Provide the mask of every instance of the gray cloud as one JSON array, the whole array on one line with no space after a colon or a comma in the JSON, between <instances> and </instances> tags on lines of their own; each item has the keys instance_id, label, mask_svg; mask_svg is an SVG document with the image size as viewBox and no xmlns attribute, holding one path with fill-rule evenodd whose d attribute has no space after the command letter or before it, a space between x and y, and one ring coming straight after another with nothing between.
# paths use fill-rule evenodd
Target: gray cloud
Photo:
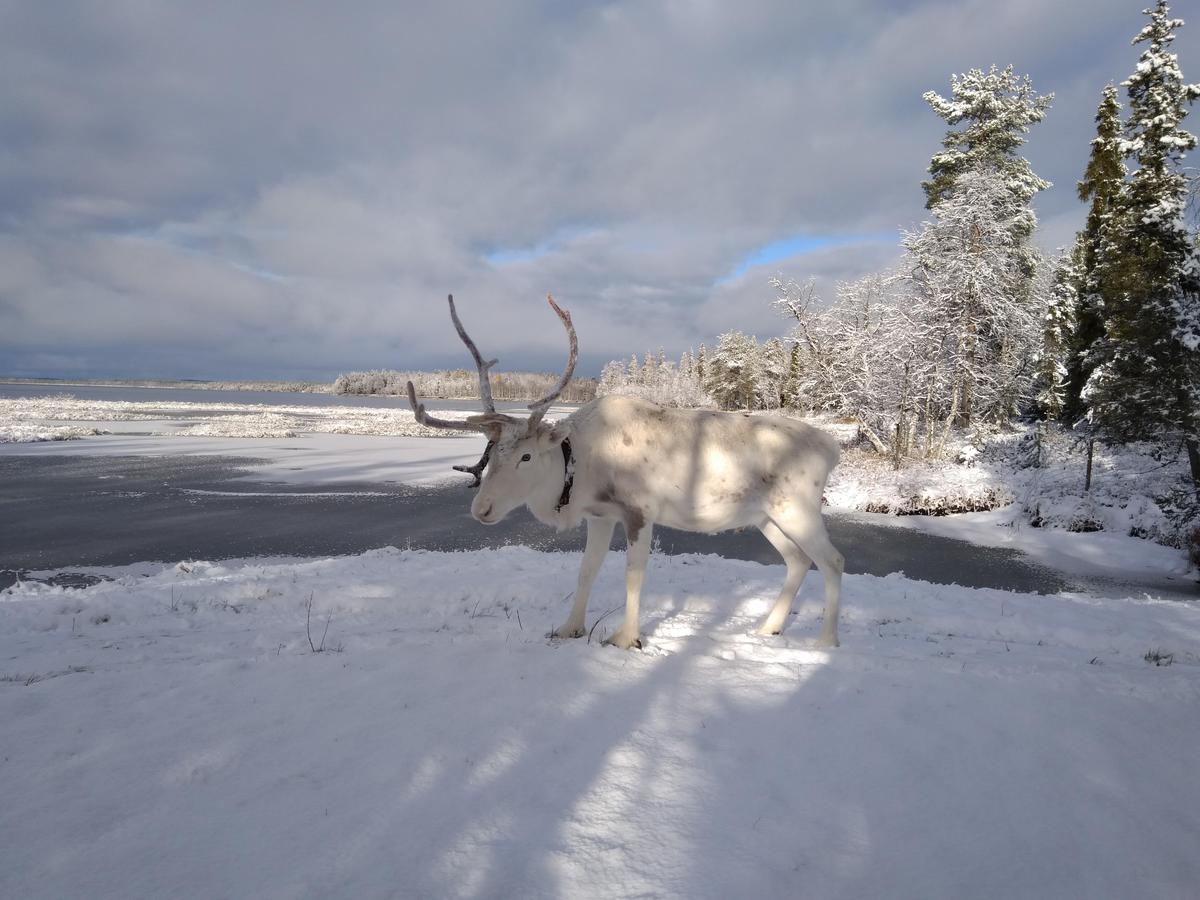
<instances>
[{"instance_id":1,"label":"gray cloud","mask_svg":"<svg viewBox=\"0 0 1200 900\"><path fill-rule=\"evenodd\" d=\"M556 368L564 355L561 332L540 298L552 290L575 314L587 371L635 349L663 346L672 354L735 326L767 336L787 327L770 309L769 276L849 278L886 263L895 250L864 238L909 227L924 216L919 183L945 129L919 97L928 88L947 93L951 71L1010 62L1058 99L1027 145L1034 167L1057 185L1038 200L1050 244L1066 241L1083 216L1073 189L1084 164L1100 90L1133 69L1140 6L1126 2L853 2L822 10L794 3L463 4L355 4L352 11L321 3L163 5L117 0L104 4L7 4L0 8L0 121L0 370L12 373L321 377L355 367L458 365L464 356L445 320L444 295L452 290L488 352L515 368ZM726 276L757 247L796 234L840 237L844 245ZM1200 79L1200 26L1184 27L1176 44L1186 75Z\"/></svg>"}]
</instances>

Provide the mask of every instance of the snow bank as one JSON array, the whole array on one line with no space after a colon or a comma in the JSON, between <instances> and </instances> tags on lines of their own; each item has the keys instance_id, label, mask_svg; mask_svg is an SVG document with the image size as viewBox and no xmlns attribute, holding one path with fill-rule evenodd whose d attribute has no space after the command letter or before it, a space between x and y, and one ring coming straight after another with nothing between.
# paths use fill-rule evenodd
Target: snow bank
<instances>
[{"instance_id":1,"label":"snow bank","mask_svg":"<svg viewBox=\"0 0 1200 900\"><path fill-rule=\"evenodd\" d=\"M1192 603L1030 595L929 585L899 577L847 576L841 650L814 651L821 578L810 575L799 613L780 639L751 635L783 579L783 569L708 557L653 557L643 604L644 652L620 652L597 644L620 614L601 618L622 594L621 557L612 555L599 576L592 614L594 640L551 643L542 636L566 614L580 556L509 548L466 555L385 550L339 559L198 563L108 572L115 579L78 592L27 583L0 594L0 763L6 787L0 810L0 895L27 898L83 896L623 897L640 896L1193 897L1200 874L1200 787L1191 758L1200 738L1200 610Z\"/></svg>"},{"instance_id":2,"label":"snow bank","mask_svg":"<svg viewBox=\"0 0 1200 900\"><path fill-rule=\"evenodd\" d=\"M1024 425L970 439L960 434L944 460L910 461L896 471L889 460L842 434L843 458L831 477L825 498L832 507L858 511L931 516L1009 508L1004 524L1027 524L1039 528L1080 532L1103 531L1149 539L1173 547L1181 546L1190 525L1186 511L1192 497L1186 459L1180 446L1145 443L1095 446L1091 491L1085 492L1087 444L1080 436L1053 425L1039 434L1035 426Z\"/></svg>"},{"instance_id":3,"label":"snow bank","mask_svg":"<svg viewBox=\"0 0 1200 900\"><path fill-rule=\"evenodd\" d=\"M0 425L21 425L76 421L102 422L113 421L164 422L181 419L189 420L181 426L159 426L153 431L174 436L278 437L293 436L301 432L401 436L442 436L447 432L418 424L410 410L390 408L179 402L175 401L110 401L79 399L68 396L0 399ZM438 417L455 421L465 419L471 411L436 411Z\"/></svg>"},{"instance_id":4,"label":"snow bank","mask_svg":"<svg viewBox=\"0 0 1200 900\"><path fill-rule=\"evenodd\" d=\"M51 425L26 422L0 423L0 443L29 443L53 441L73 440L102 433L99 429L91 427Z\"/></svg>"}]
</instances>

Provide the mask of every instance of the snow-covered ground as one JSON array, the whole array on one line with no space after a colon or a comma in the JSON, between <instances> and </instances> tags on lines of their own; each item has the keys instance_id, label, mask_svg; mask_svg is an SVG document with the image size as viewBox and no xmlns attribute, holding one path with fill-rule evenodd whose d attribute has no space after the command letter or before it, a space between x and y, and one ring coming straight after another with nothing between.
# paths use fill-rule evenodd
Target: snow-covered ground
<instances>
[{"instance_id":1,"label":"snow-covered ground","mask_svg":"<svg viewBox=\"0 0 1200 900\"><path fill-rule=\"evenodd\" d=\"M580 556L512 548L464 555L384 549L352 558L138 567L81 592L25 583L0 596L0 773L0 896L24 898L166 896L343 897L1194 897L1200 877L1200 784L1192 757L1200 739L1200 608L1179 602L1019 594L929 585L899 577L847 576L841 649L809 649L818 628L820 577L811 575L798 614L779 639L751 636L782 580L783 568L707 557L652 557L643 609L644 652L621 652L598 643L616 624L622 574L619 554L610 556L596 587L592 641L549 642L542 636L564 617Z\"/></svg>"},{"instance_id":2,"label":"snow-covered ground","mask_svg":"<svg viewBox=\"0 0 1200 900\"><path fill-rule=\"evenodd\" d=\"M1180 445L1141 443L1121 446L1095 445L1091 490L1085 493L1087 443L1081 436L1052 425L1039 434L1036 426L1025 424L985 435L974 445L960 436L943 460L909 462L897 472L889 460L862 445L849 447L831 478L826 499L837 508L899 514L941 515L947 512L991 510L1007 506L1006 524L1076 532L1102 531L1147 538L1178 547L1189 529L1187 509L1193 498L1185 455Z\"/></svg>"},{"instance_id":3,"label":"snow-covered ground","mask_svg":"<svg viewBox=\"0 0 1200 900\"><path fill-rule=\"evenodd\" d=\"M190 402L168 399L157 401L132 401L81 399L66 394L44 397L0 398L0 443L81 437L73 433L50 438L29 436L28 426L58 427L67 422L101 428L101 423L117 426L138 423L141 432L176 437L206 437L253 438L295 437L303 433L399 436L440 436L446 433L417 423L411 410L383 407ZM447 411L438 414L449 420L465 419L471 412Z\"/></svg>"},{"instance_id":4,"label":"snow-covered ground","mask_svg":"<svg viewBox=\"0 0 1200 900\"><path fill-rule=\"evenodd\" d=\"M851 574L844 581L842 648L814 650L821 580L811 573L791 627L778 639L751 635L783 580L783 568L703 556L652 557L643 604L644 651L622 652L599 645L620 619L622 556L610 555L595 589L591 641L549 642L543 635L565 617L580 557L517 548L461 554L384 549L348 558L149 564L99 572L112 579L78 591L27 581L0 594L0 896L508 897L749 896L862 897L1195 897L1200 875L1200 785L1191 756L1200 739L1200 606L1159 595L1029 595ZM2 453L185 453L258 458L254 479L300 483L440 480L481 452L481 438L300 432L296 437L234 437L285 411L234 410L162 420L153 409L108 409L98 420L94 404L67 420L3 422L110 431L74 441L0 446ZM1178 551L1119 534L1073 534L1014 526L1003 511L939 518L891 518L896 524L1024 550L1059 569L1180 567ZM222 416L260 417L217 436L181 435L172 422L199 423Z\"/></svg>"}]
</instances>

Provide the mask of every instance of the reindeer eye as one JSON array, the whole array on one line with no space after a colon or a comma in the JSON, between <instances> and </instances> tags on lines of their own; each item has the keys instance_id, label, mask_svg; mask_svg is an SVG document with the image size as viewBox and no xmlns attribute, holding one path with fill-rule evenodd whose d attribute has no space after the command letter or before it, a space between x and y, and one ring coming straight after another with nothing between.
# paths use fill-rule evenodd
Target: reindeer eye
<instances>
[{"instance_id":1,"label":"reindeer eye","mask_svg":"<svg viewBox=\"0 0 1200 900\"><path fill-rule=\"evenodd\" d=\"M520 461L523 462L529 461L531 460L531 456L528 452L522 456Z\"/></svg>"}]
</instances>

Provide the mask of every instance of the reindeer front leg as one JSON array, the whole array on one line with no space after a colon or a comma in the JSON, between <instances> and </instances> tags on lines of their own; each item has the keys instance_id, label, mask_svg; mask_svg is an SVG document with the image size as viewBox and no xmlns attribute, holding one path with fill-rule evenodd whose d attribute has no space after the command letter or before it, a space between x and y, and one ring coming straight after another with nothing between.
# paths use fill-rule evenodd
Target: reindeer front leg
<instances>
[{"instance_id":1,"label":"reindeer front leg","mask_svg":"<svg viewBox=\"0 0 1200 900\"><path fill-rule=\"evenodd\" d=\"M605 642L626 650L633 646L641 647L639 636L639 614L640 594L650 552L653 524L647 522L631 523L628 519L625 524L627 537L626 583L627 596L625 618L618 630Z\"/></svg>"},{"instance_id":2,"label":"reindeer front leg","mask_svg":"<svg viewBox=\"0 0 1200 900\"><path fill-rule=\"evenodd\" d=\"M592 586L610 545L616 522L612 519L603 519L588 517L586 521L587 525L587 538L585 551L578 578L575 600L567 621L564 625L552 632L551 636L559 638L577 638L585 634L586 612Z\"/></svg>"}]
</instances>

